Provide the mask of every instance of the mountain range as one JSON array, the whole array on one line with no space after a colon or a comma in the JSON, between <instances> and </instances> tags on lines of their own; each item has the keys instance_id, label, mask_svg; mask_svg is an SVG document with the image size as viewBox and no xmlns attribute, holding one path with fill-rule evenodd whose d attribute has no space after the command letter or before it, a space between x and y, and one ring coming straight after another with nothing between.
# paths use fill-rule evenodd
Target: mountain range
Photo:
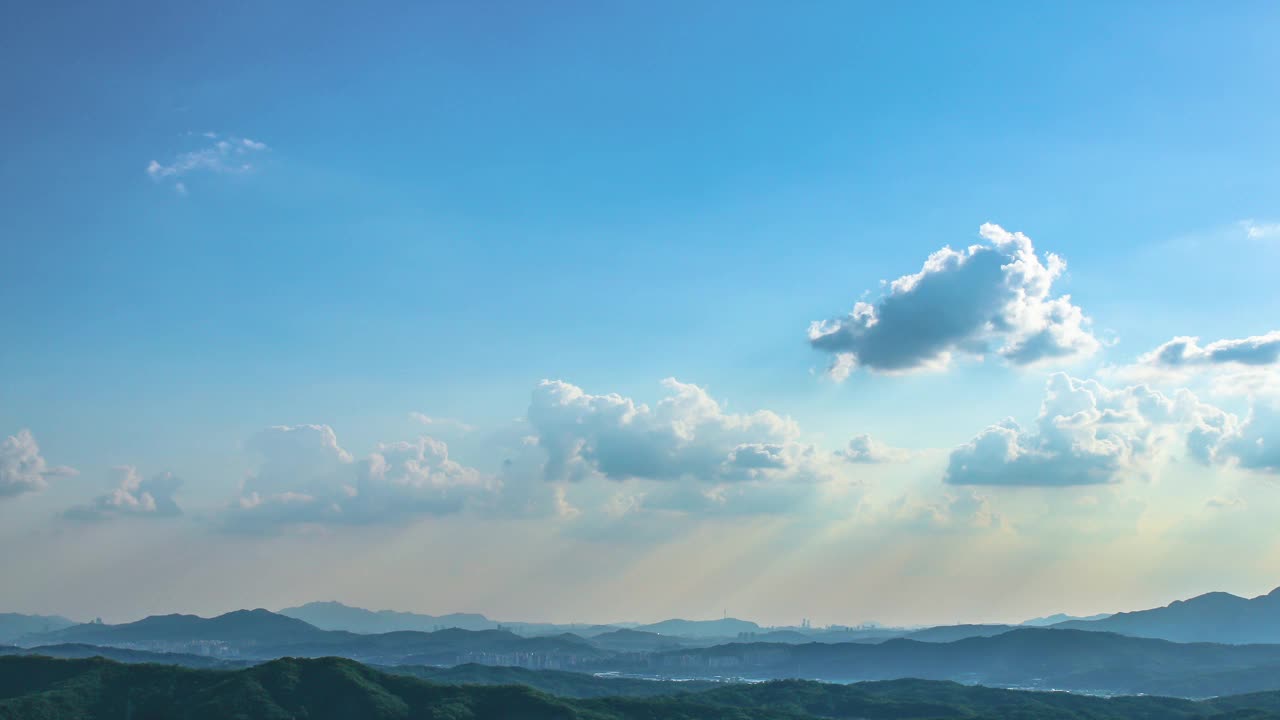
<instances>
[{"instance_id":1,"label":"mountain range","mask_svg":"<svg viewBox=\"0 0 1280 720\"><path fill-rule=\"evenodd\" d=\"M1067 694L1002 690L943 682L908 680L837 685L795 680L681 689L678 683L651 683L661 691L620 684L618 696L555 696L526 685L446 684L390 674L337 657L312 660L286 658L235 671L199 670L152 664L125 665L103 659L63 660L41 657L0 657L0 720L144 718L182 718L192 720L239 718L333 720L400 720L412 717L445 720L483 720L514 717L553 720L817 720L901 720L1005 718L1032 720L1276 720L1280 717L1280 693L1263 693L1195 701L1156 697L1099 698Z\"/></svg>"},{"instance_id":2,"label":"mountain range","mask_svg":"<svg viewBox=\"0 0 1280 720\"><path fill-rule=\"evenodd\" d=\"M318 628L328 630L340 630L367 634L400 631L430 631L452 628L471 630L482 630L497 629L500 624L479 613L454 613L438 616L408 612L385 610L374 611L345 605L338 602L328 601L324 602L313 602L280 610L278 614L304 621Z\"/></svg>"},{"instance_id":3,"label":"mountain range","mask_svg":"<svg viewBox=\"0 0 1280 720\"><path fill-rule=\"evenodd\" d=\"M1017 628L1005 631L985 625L967 631L983 633L949 641L931 634L932 641L898 638L877 642L808 643L744 642L681 646L672 638L638 630L615 631L588 638L572 634L526 637L504 630L399 631L373 634L326 630L263 609L203 618L187 615L158 616L120 625L86 624L22 638L27 650L72 657L93 653L91 646L106 646L121 659L120 653L150 652L147 660L198 667L220 667L187 659L214 656L224 667L285 657L341 656L380 666L453 666L467 663L658 677L696 677L805 678L843 682L915 677L999 686L1109 693L1142 693L1197 697L1280 688L1280 644L1246 645L1171 642L1102 632L1049 628Z\"/></svg>"},{"instance_id":4,"label":"mountain range","mask_svg":"<svg viewBox=\"0 0 1280 720\"><path fill-rule=\"evenodd\" d=\"M379 666L452 666L469 664L675 677L807 678L848 681L917 677L1005 686L1084 691L1159 693L1191 697L1280 688L1280 592L1247 599L1225 593L1212 593L1148 610L1058 621L1052 616L1031 621L1035 625L952 625L911 630L898 628L767 628L735 617L703 621L679 619L629 627L615 625L567 626L538 623L499 624L479 614L427 615L355 608L335 603L312 603L276 613L263 609L236 611L209 618L181 614L151 616L125 624L84 623L48 616L0 615L0 624L14 648L0 648L0 654L42 653L71 659L99 654L130 662L151 661L197 668L236 668L284 657L340 656Z\"/></svg>"},{"instance_id":5,"label":"mountain range","mask_svg":"<svg viewBox=\"0 0 1280 720\"><path fill-rule=\"evenodd\" d=\"M1214 592L1175 602L1163 607L1140 611L1118 613L1098 620L1074 620L1053 624L1055 628L1114 632L1137 637L1158 638L1178 642L1257 643L1280 643L1280 587L1267 594L1249 599L1223 592Z\"/></svg>"},{"instance_id":6,"label":"mountain range","mask_svg":"<svg viewBox=\"0 0 1280 720\"><path fill-rule=\"evenodd\" d=\"M14 613L0 613L0 644L7 643L25 635L54 631L77 624L66 618L58 616L26 615Z\"/></svg>"},{"instance_id":7,"label":"mountain range","mask_svg":"<svg viewBox=\"0 0 1280 720\"><path fill-rule=\"evenodd\" d=\"M1111 616L1113 613L1104 613L1087 616L1074 616L1063 613L1057 613L1052 615L1034 618L1022 622L1020 625L1026 627L1044 627L1071 621L1082 621L1086 622L1104 619Z\"/></svg>"}]
</instances>

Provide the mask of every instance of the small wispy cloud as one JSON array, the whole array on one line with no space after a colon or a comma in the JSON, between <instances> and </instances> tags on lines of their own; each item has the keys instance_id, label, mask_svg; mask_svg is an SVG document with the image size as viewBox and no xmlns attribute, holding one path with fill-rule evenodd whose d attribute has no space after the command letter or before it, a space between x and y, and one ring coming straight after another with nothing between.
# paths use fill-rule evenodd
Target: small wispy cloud
<instances>
[{"instance_id":1,"label":"small wispy cloud","mask_svg":"<svg viewBox=\"0 0 1280 720\"><path fill-rule=\"evenodd\" d=\"M431 416L420 412L412 412L408 414L411 421L424 425L440 427L450 427L463 432L471 432L476 428L469 424L453 418Z\"/></svg>"},{"instance_id":2,"label":"small wispy cloud","mask_svg":"<svg viewBox=\"0 0 1280 720\"><path fill-rule=\"evenodd\" d=\"M1241 499L1237 497L1230 497L1216 496L1209 499L1205 502L1205 507L1216 510L1223 510L1240 509L1246 506L1246 503Z\"/></svg>"},{"instance_id":3,"label":"small wispy cloud","mask_svg":"<svg viewBox=\"0 0 1280 720\"><path fill-rule=\"evenodd\" d=\"M188 193L188 187L182 178L191 174L203 172L218 174L241 174L251 172L255 169L254 156L269 149L265 143L244 137L206 132L198 135L211 143L198 149L178 154L166 164L154 159L146 166L147 175L157 182L171 182L176 193L184 195Z\"/></svg>"},{"instance_id":4,"label":"small wispy cloud","mask_svg":"<svg viewBox=\"0 0 1280 720\"><path fill-rule=\"evenodd\" d=\"M1244 220L1239 223L1244 230L1249 239L1257 239L1280 238L1280 222L1264 223L1250 219Z\"/></svg>"}]
</instances>

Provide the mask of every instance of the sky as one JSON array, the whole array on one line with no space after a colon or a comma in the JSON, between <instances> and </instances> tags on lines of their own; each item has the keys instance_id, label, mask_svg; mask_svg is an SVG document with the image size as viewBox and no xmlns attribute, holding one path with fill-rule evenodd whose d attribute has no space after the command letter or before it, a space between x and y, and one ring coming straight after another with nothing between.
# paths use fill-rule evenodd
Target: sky
<instances>
[{"instance_id":1,"label":"sky","mask_svg":"<svg viewBox=\"0 0 1280 720\"><path fill-rule=\"evenodd\" d=\"M475 610L502 620L593 622L732 615L771 624L990 622L1144 608L1218 589L1252 597L1280 585L1280 408L1280 138L1279 9L1272 3L761 3L376 3L355 8L236 3L27 4L0 28L0 470L0 610L125 621L160 612L212 613L321 600L432 613Z\"/></svg>"}]
</instances>

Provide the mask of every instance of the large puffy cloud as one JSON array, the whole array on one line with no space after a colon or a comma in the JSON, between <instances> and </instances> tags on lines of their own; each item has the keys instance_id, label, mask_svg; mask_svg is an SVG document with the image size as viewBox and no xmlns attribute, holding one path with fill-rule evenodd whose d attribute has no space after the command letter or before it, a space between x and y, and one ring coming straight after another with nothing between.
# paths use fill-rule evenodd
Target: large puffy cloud
<instances>
[{"instance_id":1,"label":"large puffy cloud","mask_svg":"<svg viewBox=\"0 0 1280 720\"><path fill-rule=\"evenodd\" d=\"M548 480L577 480L594 473L616 481L634 478L657 480L688 478L709 483L752 479L795 471L812 455L813 449L797 442L798 428L794 422L765 409L748 414L727 413L703 388L668 378L662 384L669 394L652 408L617 394L593 395L563 381L544 381L535 389L528 416L540 446L547 452L545 475Z\"/></svg>"},{"instance_id":2,"label":"large puffy cloud","mask_svg":"<svg viewBox=\"0 0 1280 720\"><path fill-rule=\"evenodd\" d=\"M1198 337L1178 336L1140 356L1135 363L1106 370L1114 377L1140 380L1171 385L1205 384L1216 394L1249 398L1250 412L1243 420L1229 413L1202 414L1189 432L1188 441L1191 454L1201 462L1234 465L1244 469L1270 473L1280 473L1280 367L1280 331L1272 331L1261 335L1216 340L1203 345Z\"/></svg>"},{"instance_id":3,"label":"large puffy cloud","mask_svg":"<svg viewBox=\"0 0 1280 720\"><path fill-rule=\"evenodd\" d=\"M16 435L8 436L0 446L0 498L11 497L43 489L47 484L48 479L76 475L78 471L64 466L50 466L41 453L38 443L30 431L23 428Z\"/></svg>"},{"instance_id":4,"label":"large puffy cloud","mask_svg":"<svg viewBox=\"0 0 1280 720\"><path fill-rule=\"evenodd\" d=\"M87 505L72 508L65 514L72 519L99 520L112 516L171 517L181 515L182 511L174 496L182 484L181 480L170 473L162 473L145 480L132 465L115 468L120 475L119 484L111 493L99 496Z\"/></svg>"},{"instance_id":5,"label":"large puffy cloud","mask_svg":"<svg viewBox=\"0 0 1280 720\"><path fill-rule=\"evenodd\" d=\"M1207 464L1234 465L1243 469L1275 474L1280 473L1280 367L1280 330L1265 334L1237 339L1224 339L1201 345L1198 338L1189 336L1176 337L1140 357L1134 364L1106 369L1110 376L1168 384L1206 383L1215 394L1248 398L1250 410L1243 420L1233 414L1221 411L1199 414L1188 432L1188 450L1194 458Z\"/></svg>"},{"instance_id":6,"label":"large puffy cloud","mask_svg":"<svg viewBox=\"0 0 1280 720\"><path fill-rule=\"evenodd\" d=\"M753 514L786 512L814 497L818 486L832 479L832 455L799 440L799 427L791 420L765 409L745 414L730 413L703 388L668 378L661 383L668 393L652 407L617 394L594 395L563 381L543 381L534 391L528 415L532 441L546 453L541 475L547 481L582 485L591 478L613 480L619 485L599 507L607 516L624 517L643 511L710 514ZM591 510L590 504L573 503L573 508ZM592 494L574 489L572 495Z\"/></svg>"},{"instance_id":7,"label":"large puffy cloud","mask_svg":"<svg viewBox=\"0 0 1280 720\"><path fill-rule=\"evenodd\" d=\"M357 460L339 445L335 432L327 425L276 426L256 435L248 446L261 457L260 467L245 480L240 497L233 504L228 520L232 528L267 529L281 526L327 524L371 524L400 521L420 515L439 515L457 512L495 488L494 479L449 458L447 444L426 436L412 441L381 443L365 459Z\"/></svg>"},{"instance_id":8,"label":"large puffy cloud","mask_svg":"<svg viewBox=\"0 0 1280 720\"><path fill-rule=\"evenodd\" d=\"M1199 401L1187 390L1169 396L1141 385L1112 390L1093 380L1079 380L1057 372L1049 378L1047 392L1034 427L1026 430L1010 419L992 426L952 452L944 481L960 485L1026 485L1067 486L1117 482L1130 473L1139 473L1165 441L1185 436L1190 454L1203 459L1233 420L1229 414Z\"/></svg>"},{"instance_id":9,"label":"large puffy cloud","mask_svg":"<svg viewBox=\"0 0 1280 720\"><path fill-rule=\"evenodd\" d=\"M896 372L947 366L954 354L982 356L995 352L1016 366L1092 354L1100 345L1089 329L1090 321L1068 295L1053 296L1053 284L1066 270L1066 262L1051 252L1042 260L1028 237L988 223L979 228L986 243L955 251L948 246L932 254L918 273L902 276L888 285L888 293L875 303L858 302L848 316L810 324L809 339L814 348L835 355L829 373L841 380L858 366L875 371Z\"/></svg>"}]
</instances>

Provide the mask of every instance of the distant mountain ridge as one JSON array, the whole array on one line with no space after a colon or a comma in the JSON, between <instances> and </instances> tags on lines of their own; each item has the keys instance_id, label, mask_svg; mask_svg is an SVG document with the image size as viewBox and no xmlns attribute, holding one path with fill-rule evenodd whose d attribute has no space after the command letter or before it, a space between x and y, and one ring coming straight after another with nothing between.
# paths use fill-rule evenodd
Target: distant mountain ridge
<instances>
[{"instance_id":1,"label":"distant mountain ridge","mask_svg":"<svg viewBox=\"0 0 1280 720\"><path fill-rule=\"evenodd\" d=\"M269 645L304 642L325 632L305 622L273 613L264 609L234 611L211 618L179 614L150 616L134 622L116 625L97 623L80 624L50 632L29 634L18 639L21 645L75 643L114 646L124 645L226 643L240 646Z\"/></svg>"},{"instance_id":2,"label":"distant mountain ridge","mask_svg":"<svg viewBox=\"0 0 1280 720\"><path fill-rule=\"evenodd\" d=\"M64 617L58 616L30 615L15 613L0 613L0 644L11 642L24 635L40 632L50 632L75 625L75 622Z\"/></svg>"},{"instance_id":3,"label":"distant mountain ridge","mask_svg":"<svg viewBox=\"0 0 1280 720\"><path fill-rule=\"evenodd\" d=\"M468 662L482 662L495 665L514 665L531 662L542 666L557 667L610 655L583 638L569 633L526 638L505 630L466 630L454 628L432 632L404 631L370 634L320 629L301 620L259 609L236 611L211 618L188 615L151 616L138 621L117 625L94 623L77 625L57 631L25 635L16 643L26 647L58 645L91 645L156 652L205 655L237 659L272 659L285 656L311 657L341 656L377 664L453 665Z\"/></svg>"},{"instance_id":4,"label":"distant mountain ridge","mask_svg":"<svg viewBox=\"0 0 1280 720\"><path fill-rule=\"evenodd\" d=\"M1038 628L1021 628L989 637L971 637L950 642L928 642L899 638L875 644L857 643L787 645L772 643L737 643L659 653L643 658L614 658L600 668L683 677L726 675L763 679L800 677L828 682L854 682L908 678L944 680L983 685L1112 694L1153 694L1194 697L1280 689L1280 645L1186 644L1100 632Z\"/></svg>"},{"instance_id":5,"label":"distant mountain ridge","mask_svg":"<svg viewBox=\"0 0 1280 720\"><path fill-rule=\"evenodd\" d=\"M367 634L400 631L418 631L429 632L442 629L455 628L470 630L482 630L497 629L500 624L479 613L454 613L438 616L410 612L387 610L374 611L350 606L334 601L322 601L281 609L278 614L304 621L318 628L326 630L342 630Z\"/></svg>"},{"instance_id":6,"label":"distant mountain ridge","mask_svg":"<svg viewBox=\"0 0 1280 720\"><path fill-rule=\"evenodd\" d=\"M1020 626L1027 627L1046 627L1061 623L1073 621L1084 621L1086 622L1099 620L1107 618L1113 615L1113 613L1103 613L1087 616L1075 616L1063 613L1058 613L1048 616L1033 618L1019 623Z\"/></svg>"},{"instance_id":7,"label":"distant mountain ridge","mask_svg":"<svg viewBox=\"0 0 1280 720\"><path fill-rule=\"evenodd\" d=\"M1280 645L1185 644L1099 632L1044 628L1020 628L997 634L949 641L898 638L877 642L783 642L731 641L708 646L641 631L619 631L601 641L571 634L525 637L503 630L442 630L430 633L413 631L367 634L323 630L296 619L256 609L210 618L182 615L158 616L118 626L87 624L24 639L29 649L0 650L0 654L50 654L73 658L96 654L93 643L113 648L100 653L121 659L201 667L231 667L276 659L339 656L378 666L455 666L469 663L670 678L746 677L759 679L796 677L843 682L914 677L998 686L1124 694L1140 693L1196 697L1280 689Z\"/></svg>"},{"instance_id":8,"label":"distant mountain ridge","mask_svg":"<svg viewBox=\"0 0 1280 720\"><path fill-rule=\"evenodd\" d=\"M1014 630L1016 626L997 624L984 625L972 624L961 624L963 625L937 626L923 629L907 633L901 636L907 639L923 642L945 643L972 637L989 637L1005 633Z\"/></svg>"},{"instance_id":9,"label":"distant mountain ridge","mask_svg":"<svg viewBox=\"0 0 1280 720\"><path fill-rule=\"evenodd\" d=\"M1262 643L1280 643L1280 587L1267 594L1248 599L1224 592L1212 592L1185 600L1180 600L1163 607L1131 612L1122 612L1097 620L1073 620L1055 624L1053 628L1111 632L1137 637L1159 638L1176 642L1211 642L1233 644Z\"/></svg>"},{"instance_id":10,"label":"distant mountain ridge","mask_svg":"<svg viewBox=\"0 0 1280 720\"><path fill-rule=\"evenodd\" d=\"M636 626L635 630L664 635L671 635L694 638L701 637L734 637L741 633L761 632L761 626L754 622L731 618L724 618L716 620L699 620L671 619L660 622Z\"/></svg>"}]
</instances>

